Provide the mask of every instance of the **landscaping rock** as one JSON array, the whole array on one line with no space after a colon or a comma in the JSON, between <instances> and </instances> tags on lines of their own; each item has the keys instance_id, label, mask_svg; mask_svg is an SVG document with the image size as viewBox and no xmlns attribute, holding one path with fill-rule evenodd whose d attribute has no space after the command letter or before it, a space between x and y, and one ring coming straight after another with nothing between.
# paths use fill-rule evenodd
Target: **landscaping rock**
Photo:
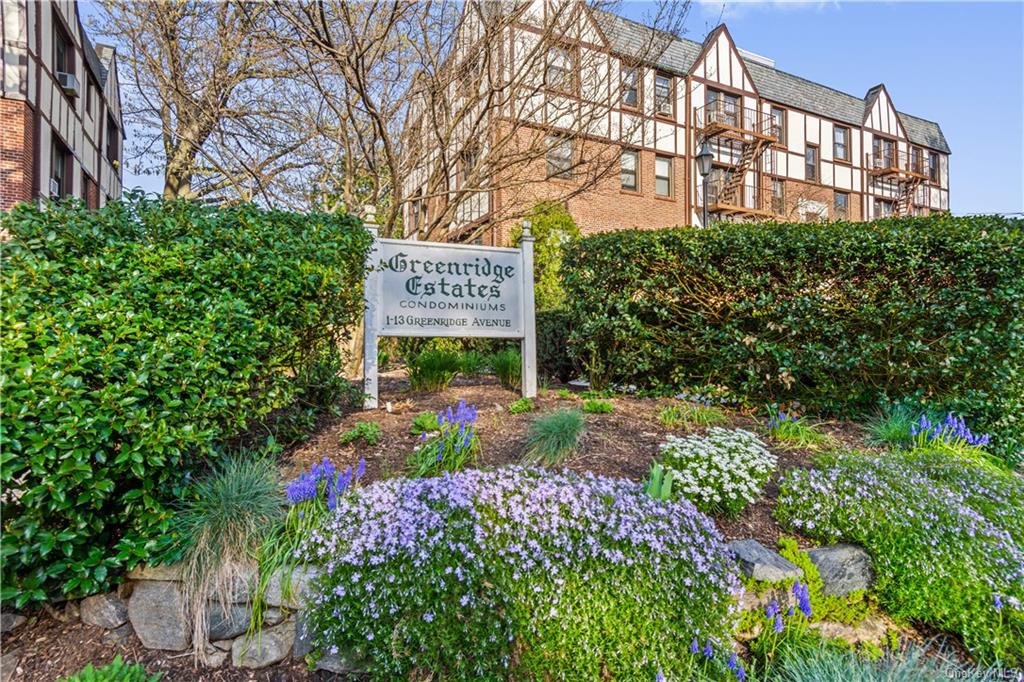
<instances>
[{"instance_id":1,"label":"landscaping rock","mask_svg":"<svg viewBox=\"0 0 1024 682\"><path fill-rule=\"evenodd\" d=\"M214 646L208 645L205 647L203 661L204 665L211 668L219 668L227 661L231 651L226 651Z\"/></svg>"},{"instance_id":2,"label":"landscaping rock","mask_svg":"<svg viewBox=\"0 0 1024 682\"><path fill-rule=\"evenodd\" d=\"M311 641L308 635L307 622L304 611L300 611L296 616L295 621L296 626L295 633L295 637L292 651L292 655L297 658L302 658L312 651L312 646Z\"/></svg>"},{"instance_id":3,"label":"landscaping rock","mask_svg":"<svg viewBox=\"0 0 1024 682\"><path fill-rule=\"evenodd\" d=\"M213 602L208 605L207 616L208 639L215 640L233 639L247 631L250 620L250 609L247 605L232 604L227 607L226 611L220 603Z\"/></svg>"},{"instance_id":4,"label":"landscaping rock","mask_svg":"<svg viewBox=\"0 0 1024 682\"><path fill-rule=\"evenodd\" d=\"M258 576L256 568L252 566L247 566L243 567L236 567L231 586L232 601L235 603L249 603L253 591L258 582ZM207 595L208 599L214 601L221 600L222 595L212 587Z\"/></svg>"},{"instance_id":5,"label":"landscaping rock","mask_svg":"<svg viewBox=\"0 0 1024 682\"><path fill-rule=\"evenodd\" d=\"M286 618L287 614L284 610L276 608L269 608L264 611L264 615L263 626L271 626L279 624Z\"/></svg>"},{"instance_id":6,"label":"landscaping rock","mask_svg":"<svg viewBox=\"0 0 1024 682\"><path fill-rule=\"evenodd\" d=\"M114 629L109 630L102 635L101 642L109 646L123 646L127 644L133 631L132 627L130 623L126 623Z\"/></svg>"},{"instance_id":7,"label":"landscaping rock","mask_svg":"<svg viewBox=\"0 0 1024 682\"><path fill-rule=\"evenodd\" d=\"M233 644L233 640L228 639L224 640L214 641L211 643L213 647L217 648L218 650L230 652Z\"/></svg>"},{"instance_id":8,"label":"landscaping rock","mask_svg":"<svg viewBox=\"0 0 1024 682\"><path fill-rule=\"evenodd\" d=\"M856 626L833 622L820 622L810 624L810 628L818 631L821 636L830 639L841 639L850 644L854 645L867 642L875 645L879 645L885 642L888 629L886 622L874 616L869 616Z\"/></svg>"},{"instance_id":9,"label":"landscaping rock","mask_svg":"<svg viewBox=\"0 0 1024 682\"><path fill-rule=\"evenodd\" d=\"M179 581L181 578L181 563L168 564L156 565L140 564L127 573L127 577L132 580L163 581Z\"/></svg>"},{"instance_id":10,"label":"landscaping rock","mask_svg":"<svg viewBox=\"0 0 1024 682\"><path fill-rule=\"evenodd\" d=\"M191 629L183 616L182 596L177 584L172 582L150 581L140 581L136 585L128 606L129 620L145 648L178 651L187 650L191 641Z\"/></svg>"},{"instance_id":11,"label":"landscaping rock","mask_svg":"<svg viewBox=\"0 0 1024 682\"><path fill-rule=\"evenodd\" d=\"M0 682L8 682L13 679L16 672L21 672L18 664L21 658L22 652L21 647L4 652L0 660Z\"/></svg>"},{"instance_id":12,"label":"landscaping rock","mask_svg":"<svg viewBox=\"0 0 1024 682\"><path fill-rule=\"evenodd\" d=\"M848 544L837 544L837 545L809 550L808 555L812 563L817 567L824 585L823 594L843 596L857 590L869 590L873 582L873 574L870 556L863 548Z\"/></svg>"},{"instance_id":13,"label":"landscaping rock","mask_svg":"<svg viewBox=\"0 0 1024 682\"><path fill-rule=\"evenodd\" d=\"M801 569L775 552L767 548L756 540L752 539L729 542L729 548L736 556L743 574L756 580L774 582L790 579L800 579L804 576Z\"/></svg>"},{"instance_id":14,"label":"landscaping rock","mask_svg":"<svg viewBox=\"0 0 1024 682\"><path fill-rule=\"evenodd\" d=\"M361 661L353 655L340 652L337 654L327 654L323 656L317 661L316 670L323 670L338 674L366 673L366 667Z\"/></svg>"},{"instance_id":15,"label":"landscaping rock","mask_svg":"<svg viewBox=\"0 0 1024 682\"><path fill-rule=\"evenodd\" d=\"M7 633L13 631L21 625L25 623L26 617L19 614L3 612L0 615L0 633Z\"/></svg>"},{"instance_id":16,"label":"landscaping rock","mask_svg":"<svg viewBox=\"0 0 1024 682\"><path fill-rule=\"evenodd\" d=\"M280 569L271 576L265 594L265 598L268 605L278 607L283 606L291 608L298 608L300 604L309 591L311 582L321 574L321 569L314 567L300 567L291 571L290 582L290 592L287 599L284 595L283 586L289 584L286 579L288 569Z\"/></svg>"},{"instance_id":17,"label":"landscaping rock","mask_svg":"<svg viewBox=\"0 0 1024 682\"><path fill-rule=\"evenodd\" d=\"M83 623L101 627L109 630L117 628L126 623L128 619L128 611L127 604L115 592L87 597L80 602L80 616Z\"/></svg>"},{"instance_id":18,"label":"landscaping rock","mask_svg":"<svg viewBox=\"0 0 1024 682\"><path fill-rule=\"evenodd\" d=\"M287 657L291 649L295 636L295 625L293 621L286 621L280 625L263 629L259 637L255 637L248 641L246 637L239 637L234 640L231 652L233 665L237 667L254 668L263 668L276 663Z\"/></svg>"}]
</instances>

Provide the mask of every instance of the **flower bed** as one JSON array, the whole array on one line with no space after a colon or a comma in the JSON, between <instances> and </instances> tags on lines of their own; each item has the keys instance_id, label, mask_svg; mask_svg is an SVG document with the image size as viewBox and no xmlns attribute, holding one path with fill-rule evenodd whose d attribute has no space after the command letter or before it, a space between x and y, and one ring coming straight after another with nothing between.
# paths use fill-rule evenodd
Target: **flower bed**
<instances>
[{"instance_id":1,"label":"flower bed","mask_svg":"<svg viewBox=\"0 0 1024 682\"><path fill-rule=\"evenodd\" d=\"M373 675L406 678L413 669L442 671L447 679L533 678L598 679L607 676L654 680L659 671L673 679L691 679L705 670L724 667L735 609L732 597L739 587L734 564L713 522L687 502L661 503L648 498L637 484L624 480L514 467L490 472L472 470L421 480L393 479L377 483L339 500L336 510L303 546L304 559L326 566L308 615L313 646L326 655L345 648L367 658ZM712 657L689 650L694 639L710 647Z\"/></svg>"},{"instance_id":2,"label":"flower bed","mask_svg":"<svg viewBox=\"0 0 1024 682\"><path fill-rule=\"evenodd\" d=\"M1019 476L958 458L946 452L916 450L905 454L845 455L823 470L793 470L782 483L777 516L803 533L828 541L841 539L862 544L872 555L878 576L876 590L883 603L894 616L923 621L961 634L970 650L983 659L1018 665L1024 663L1024 517L1020 501L1024 499L1024 481Z\"/></svg>"}]
</instances>

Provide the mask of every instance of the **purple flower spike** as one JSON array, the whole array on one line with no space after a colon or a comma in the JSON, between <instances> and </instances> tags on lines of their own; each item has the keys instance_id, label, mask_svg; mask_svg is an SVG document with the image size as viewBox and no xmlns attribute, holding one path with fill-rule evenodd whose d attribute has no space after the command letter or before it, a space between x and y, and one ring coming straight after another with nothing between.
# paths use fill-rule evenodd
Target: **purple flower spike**
<instances>
[{"instance_id":1,"label":"purple flower spike","mask_svg":"<svg viewBox=\"0 0 1024 682\"><path fill-rule=\"evenodd\" d=\"M1002 610L1003 606L1003 601L1000 595L996 594L993 599L994 603L994 607L997 612Z\"/></svg>"},{"instance_id":2,"label":"purple flower spike","mask_svg":"<svg viewBox=\"0 0 1024 682\"><path fill-rule=\"evenodd\" d=\"M735 672L738 670L738 656L734 651L730 656L727 663L727 667L731 670Z\"/></svg>"},{"instance_id":3,"label":"purple flower spike","mask_svg":"<svg viewBox=\"0 0 1024 682\"><path fill-rule=\"evenodd\" d=\"M712 644L710 639L707 639L703 651L704 656L709 659L713 657L713 649Z\"/></svg>"},{"instance_id":4,"label":"purple flower spike","mask_svg":"<svg viewBox=\"0 0 1024 682\"><path fill-rule=\"evenodd\" d=\"M781 613L776 613L774 618L773 631L776 633L781 633L784 629L784 624L783 619Z\"/></svg>"},{"instance_id":5,"label":"purple flower spike","mask_svg":"<svg viewBox=\"0 0 1024 682\"><path fill-rule=\"evenodd\" d=\"M655 677L655 682L665 682L666 679L662 671L659 669Z\"/></svg>"},{"instance_id":6,"label":"purple flower spike","mask_svg":"<svg viewBox=\"0 0 1024 682\"><path fill-rule=\"evenodd\" d=\"M697 638L695 636L691 643L690 650L692 654L697 654L700 650L700 646Z\"/></svg>"}]
</instances>

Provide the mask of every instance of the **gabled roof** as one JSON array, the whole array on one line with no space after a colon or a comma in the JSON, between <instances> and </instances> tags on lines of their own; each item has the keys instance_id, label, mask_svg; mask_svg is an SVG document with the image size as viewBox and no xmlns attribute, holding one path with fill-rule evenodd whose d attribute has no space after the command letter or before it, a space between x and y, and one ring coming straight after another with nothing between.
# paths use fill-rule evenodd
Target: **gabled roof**
<instances>
[{"instance_id":1,"label":"gabled roof","mask_svg":"<svg viewBox=\"0 0 1024 682\"><path fill-rule=\"evenodd\" d=\"M880 90L881 86L870 89L866 98L861 98L757 62L741 56L759 93L765 99L856 126L861 126L874 91ZM660 55L655 54L651 60L657 68L680 75L687 75L702 50L702 45L694 41L669 35L606 11L594 11L594 16L609 39L615 52L629 56L641 56L651 53L652 39L665 39L668 44ZM899 112L899 116L911 143L950 153L945 137L937 123Z\"/></svg>"}]
</instances>

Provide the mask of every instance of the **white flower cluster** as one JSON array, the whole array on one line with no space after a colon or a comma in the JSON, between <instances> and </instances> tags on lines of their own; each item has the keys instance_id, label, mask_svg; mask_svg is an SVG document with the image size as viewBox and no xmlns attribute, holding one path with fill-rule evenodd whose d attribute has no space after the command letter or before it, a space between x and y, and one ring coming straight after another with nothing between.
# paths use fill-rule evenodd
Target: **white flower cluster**
<instances>
[{"instance_id":1,"label":"white flower cluster","mask_svg":"<svg viewBox=\"0 0 1024 682\"><path fill-rule=\"evenodd\" d=\"M775 466L777 459L755 435L745 430L711 427L706 436L692 435L684 437L668 436L666 442L661 445L663 466L673 472L673 492L691 500L701 511L737 514L748 504L756 499Z\"/></svg>"}]
</instances>

